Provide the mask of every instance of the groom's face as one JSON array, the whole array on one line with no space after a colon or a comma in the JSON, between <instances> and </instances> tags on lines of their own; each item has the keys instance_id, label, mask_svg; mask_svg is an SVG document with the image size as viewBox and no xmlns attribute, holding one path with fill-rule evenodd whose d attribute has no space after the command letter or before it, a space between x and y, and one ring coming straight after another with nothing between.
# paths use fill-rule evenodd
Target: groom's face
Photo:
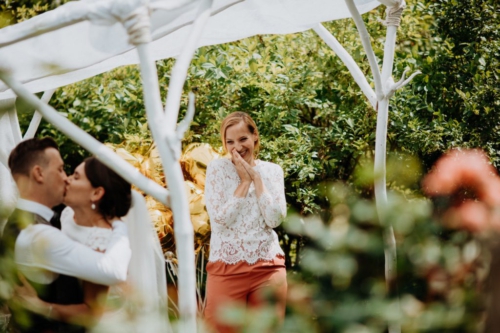
<instances>
[{"instance_id":1,"label":"groom's face","mask_svg":"<svg viewBox=\"0 0 500 333\"><path fill-rule=\"evenodd\" d=\"M62 159L58 150L53 148L49 148L45 150L45 155L47 162L44 168L44 180L46 184L50 187L53 204L54 207L62 202L64 197L66 184L67 180L67 176L64 170L64 164Z\"/></svg>"}]
</instances>

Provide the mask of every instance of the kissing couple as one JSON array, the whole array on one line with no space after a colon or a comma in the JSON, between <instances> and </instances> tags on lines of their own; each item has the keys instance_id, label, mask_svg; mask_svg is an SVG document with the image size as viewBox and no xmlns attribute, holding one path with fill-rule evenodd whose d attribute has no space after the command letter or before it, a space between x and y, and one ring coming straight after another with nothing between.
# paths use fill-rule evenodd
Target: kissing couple
<instances>
[{"instance_id":1,"label":"kissing couple","mask_svg":"<svg viewBox=\"0 0 500 333\"><path fill-rule=\"evenodd\" d=\"M161 311L166 309L166 286L165 263L159 241L148 213L143 196L132 189L130 184L94 157L87 158L67 177L57 143L52 138L30 139L19 143L10 154L8 164L20 194L16 209L7 222L0 247L0 254L13 257L16 264L18 283L14 297L10 301L11 320L9 332L84 332L88 330L108 332L168 331L167 312L162 315ZM67 205L59 215L51 209L62 204Z\"/></svg>"}]
</instances>

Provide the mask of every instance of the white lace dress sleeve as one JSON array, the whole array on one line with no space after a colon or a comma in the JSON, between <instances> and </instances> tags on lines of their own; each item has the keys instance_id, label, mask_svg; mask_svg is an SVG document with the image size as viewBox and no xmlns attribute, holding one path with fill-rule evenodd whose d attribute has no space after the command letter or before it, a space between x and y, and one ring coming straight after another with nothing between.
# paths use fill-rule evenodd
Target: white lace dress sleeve
<instances>
[{"instance_id":1,"label":"white lace dress sleeve","mask_svg":"<svg viewBox=\"0 0 500 333\"><path fill-rule=\"evenodd\" d=\"M132 191L132 205L127 215L121 218L124 222L119 222L128 226L128 236L132 253L126 283L111 286L107 296L107 309L91 332L118 332L126 326L129 332L143 332L145 320L149 320L148 329L152 332L172 332L168 319L164 317L162 311L166 305L167 294L166 290L167 286L164 258L160 243L148 212L145 200L140 192ZM114 250L108 246L111 235L108 229L93 227L83 227L76 224L74 220L74 213L70 208L66 208L61 215L61 221L63 232L78 242L99 251Z\"/></svg>"},{"instance_id":2,"label":"white lace dress sleeve","mask_svg":"<svg viewBox=\"0 0 500 333\"><path fill-rule=\"evenodd\" d=\"M243 198L236 198L233 194L241 181L232 162L228 158L211 161L207 169L205 189L205 200L211 224L212 231L210 245L210 262L219 261L229 264L233 264L243 261L252 264L260 260L272 261L277 255L284 255L277 236L273 229L280 224L286 213L286 205L284 193L283 173L280 167L275 164L258 160L255 169L261 176L267 192L257 198L253 182L250 186L247 196Z\"/></svg>"},{"instance_id":3,"label":"white lace dress sleeve","mask_svg":"<svg viewBox=\"0 0 500 333\"><path fill-rule=\"evenodd\" d=\"M284 177L283 172L280 166L275 164L271 164L272 169L268 177L263 178L266 191L260 197L258 201L259 208L266 224L271 228L275 228L280 225L283 220L286 216L286 202L284 190Z\"/></svg>"},{"instance_id":4,"label":"white lace dress sleeve","mask_svg":"<svg viewBox=\"0 0 500 333\"><path fill-rule=\"evenodd\" d=\"M74 220L74 211L70 207L66 207L61 214L61 229L63 233L72 239L98 252L105 252L108 246L112 233L112 229L101 228L97 227L89 227L77 225Z\"/></svg>"},{"instance_id":5,"label":"white lace dress sleeve","mask_svg":"<svg viewBox=\"0 0 500 333\"><path fill-rule=\"evenodd\" d=\"M216 160L208 165L207 170L205 186L205 197L207 209L212 223L228 226L232 224L236 221L238 213L244 203L245 199L234 196L234 191L229 193L226 186L226 182L234 183L234 177L229 177L228 170L227 160L220 159L222 160Z\"/></svg>"},{"instance_id":6,"label":"white lace dress sleeve","mask_svg":"<svg viewBox=\"0 0 500 333\"><path fill-rule=\"evenodd\" d=\"M74 220L74 212L70 207L66 207L61 214L61 228L62 232L75 241L84 245L98 252L104 252L107 250L112 234L112 229L93 227L79 226ZM124 302L126 297L122 284L118 284L110 287L107 297L107 301L111 308L118 309ZM109 316L108 312L105 316Z\"/></svg>"}]
</instances>

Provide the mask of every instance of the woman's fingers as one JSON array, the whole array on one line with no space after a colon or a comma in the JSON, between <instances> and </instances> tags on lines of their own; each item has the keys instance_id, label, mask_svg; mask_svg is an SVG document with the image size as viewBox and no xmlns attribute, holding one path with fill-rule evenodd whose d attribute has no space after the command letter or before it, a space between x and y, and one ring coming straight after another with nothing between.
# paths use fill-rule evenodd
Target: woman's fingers
<instances>
[{"instance_id":1,"label":"woman's fingers","mask_svg":"<svg viewBox=\"0 0 500 333\"><path fill-rule=\"evenodd\" d=\"M233 150L233 161L236 165L236 163L240 165L242 165L242 160L243 160L241 156L236 150Z\"/></svg>"},{"instance_id":2,"label":"woman's fingers","mask_svg":"<svg viewBox=\"0 0 500 333\"><path fill-rule=\"evenodd\" d=\"M234 148L231 151L231 159L234 164L237 165L237 163L239 163L238 157L239 155Z\"/></svg>"},{"instance_id":3,"label":"woman's fingers","mask_svg":"<svg viewBox=\"0 0 500 333\"><path fill-rule=\"evenodd\" d=\"M241 165L245 167L245 169L248 169L249 165L246 161L246 160L243 159L239 153L235 152L236 158L241 164Z\"/></svg>"},{"instance_id":4,"label":"woman's fingers","mask_svg":"<svg viewBox=\"0 0 500 333\"><path fill-rule=\"evenodd\" d=\"M239 160L241 164L245 169L245 170L251 174L253 171L252 165L251 167L250 164L240 156L239 155Z\"/></svg>"},{"instance_id":5,"label":"woman's fingers","mask_svg":"<svg viewBox=\"0 0 500 333\"><path fill-rule=\"evenodd\" d=\"M253 172L254 172L252 167L247 163L235 149L231 150L232 156L232 160L236 168L238 174L241 180L243 180L252 181L253 177L252 176Z\"/></svg>"},{"instance_id":6,"label":"woman's fingers","mask_svg":"<svg viewBox=\"0 0 500 333\"><path fill-rule=\"evenodd\" d=\"M237 155L236 158L241 166L245 169L248 173L251 179L253 179L253 174L254 176L255 172L252 166L236 152L234 153Z\"/></svg>"}]
</instances>

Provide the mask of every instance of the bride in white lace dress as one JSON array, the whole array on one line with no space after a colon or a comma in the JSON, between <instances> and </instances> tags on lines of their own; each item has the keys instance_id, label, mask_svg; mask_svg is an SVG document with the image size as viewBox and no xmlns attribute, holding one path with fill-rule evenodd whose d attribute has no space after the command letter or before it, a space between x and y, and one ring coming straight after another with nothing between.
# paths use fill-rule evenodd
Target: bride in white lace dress
<instances>
[{"instance_id":1,"label":"bride in white lace dress","mask_svg":"<svg viewBox=\"0 0 500 333\"><path fill-rule=\"evenodd\" d=\"M224 323L219 317L221 308L238 303L247 307L260 307L265 304L270 305L264 299L263 290L270 289L274 293L276 317L281 320L284 318L287 286L284 254L279 244L278 237L273 228L278 227L286 215L286 207L283 172L279 165L255 159L259 148L259 136L256 124L247 113L236 112L227 116L223 121L221 127L222 142L225 150L231 154L231 159L212 160L207 169L205 188L205 200L211 223L210 257L207 266L207 304L205 310L205 319L219 332L233 332L239 328Z\"/></svg>"},{"instance_id":2,"label":"bride in white lace dress","mask_svg":"<svg viewBox=\"0 0 500 333\"><path fill-rule=\"evenodd\" d=\"M30 302L36 302L41 309L39 312L55 319L76 323L89 327L95 332L137 332L149 327L151 331L167 331L166 314L162 317L159 311L166 308L166 281L164 261L159 241L148 214L142 195L131 190L131 186L113 171L93 157L87 159L75 169L74 174L69 177L64 202L67 206L61 214L61 230L69 237L97 251L106 252L111 235L113 221L122 220L127 224L132 253L127 282L121 285L109 286L99 285L82 280L84 303L71 305L50 304L37 299Z\"/></svg>"}]
</instances>

